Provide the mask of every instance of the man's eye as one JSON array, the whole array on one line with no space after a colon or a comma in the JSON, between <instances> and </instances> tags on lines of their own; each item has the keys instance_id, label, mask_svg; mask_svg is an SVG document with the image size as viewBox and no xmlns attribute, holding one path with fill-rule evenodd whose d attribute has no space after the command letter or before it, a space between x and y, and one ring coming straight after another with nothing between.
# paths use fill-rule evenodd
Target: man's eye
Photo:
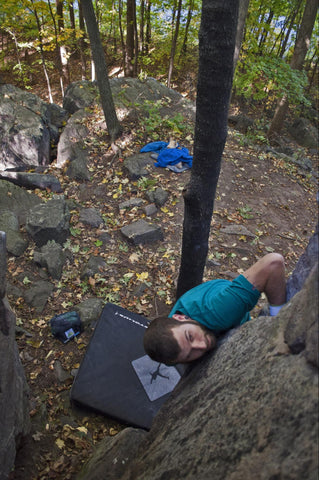
<instances>
[{"instance_id":1,"label":"man's eye","mask_svg":"<svg viewBox=\"0 0 319 480\"><path fill-rule=\"evenodd\" d=\"M188 337L190 342L194 341L193 340L193 338L192 334L189 334Z\"/></svg>"}]
</instances>

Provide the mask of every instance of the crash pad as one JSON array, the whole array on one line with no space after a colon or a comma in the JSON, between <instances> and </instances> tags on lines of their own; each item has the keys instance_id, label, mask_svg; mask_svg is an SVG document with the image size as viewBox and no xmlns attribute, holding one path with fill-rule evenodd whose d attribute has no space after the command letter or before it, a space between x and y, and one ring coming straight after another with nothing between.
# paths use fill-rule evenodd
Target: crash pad
<instances>
[{"instance_id":1,"label":"crash pad","mask_svg":"<svg viewBox=\"0 0 319 480\"><path fill-rule=\"evenodd\" d=\"M71 389L71 402L92 409L113 418L122 423L147 429L150 428L153 418L179 381L184 371L183 366L167 366L151 360L145 352L143 345L143 336L150 321L144 317L111 303L105 305Z\"/></svg>"}]
</instances>

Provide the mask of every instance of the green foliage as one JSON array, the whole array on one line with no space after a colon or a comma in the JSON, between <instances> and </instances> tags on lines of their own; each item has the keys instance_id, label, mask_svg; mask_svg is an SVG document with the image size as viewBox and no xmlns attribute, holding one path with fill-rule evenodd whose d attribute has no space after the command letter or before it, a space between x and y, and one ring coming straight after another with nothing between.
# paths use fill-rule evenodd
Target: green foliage
<instances>
[{"instance_id":1,"label":"green foliage","mask_svg":"<svg viewBox=\"0 0 319 480\"><path fill-rule=\"evenodd\" d=\"M241 95L247 98L259 101L267 99L266 105L272 103L284 95L288 96L289 102L294 105L301 103L307 105L311 104L304 94L304 90L307 84L307 77L305 73L297 70L293 70L286 62L281 59L269 56L264 57L251 55L246 57L244 63L239 65L234 79L234 85L237 94Z\"/></svg>"},{"instance_id":2,"label":"green foliage","mask_svg":"<svg viewBox=\"0 0 319 480\"><path fill-rule=\"evenodd\" d=\"M155 102L146 100L143 104L137 104L135 105L142 113L140 124L144 134L149 140L154 141L172 136L177 139L184 137L193 131L193 127L186 120L181 113L177 113L172 117L164 112L169 110L170 106L169 101L163 99Z\"/></svg>"}]
</instances>

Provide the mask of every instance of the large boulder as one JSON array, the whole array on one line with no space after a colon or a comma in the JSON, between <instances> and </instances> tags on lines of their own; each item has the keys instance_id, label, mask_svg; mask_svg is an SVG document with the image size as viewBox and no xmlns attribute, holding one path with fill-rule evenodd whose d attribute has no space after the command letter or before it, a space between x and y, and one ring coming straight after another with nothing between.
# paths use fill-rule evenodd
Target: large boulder
<instances>
[{"instance_id":1,"label":"large boulder","mask_svg":"<svg viewBox=\"0 0 319 480\"><path fill-rule=\"evenodd\" d=\"M195 116L195 107L193 103L187 100L179 93L150 77L143 80L132 78L112 78L110 81L110 86L115 106L117 110L118 117L121 119L134 112L142 110L145 115L149 116L149 105L157 102L159 112L162 117L166 116L171 117L179 113L188 118L194 120ZM63 103L63 107L72 114L78 110L90 107L98 101L98 90L96 82L82 81L78 81L70 84L66 90Z\"/></svg>"},{"instance_id":2,"label":"large boulder","mask_svg":"<svg viewBox=\"0 0 319 480\"><path fill-rule=\"evenodd\" d=\"M1 140L0 157L0 170L14 167L46 165L50 162L50 155L51 141L56 142L59 134L58 130L63 124L66 118L66 113L58 106L53 107L48 105L35 95L29 92L26 92L12 85L0 85L0 136Z\"/></svg>"},{"instance_id":3,"label":"large boulder","mask_svg":"<svg viewBox=\"0 0 319 480\"><path fill-rule=\"evenodd\" d=\"M6 255L5 238L3 232L0 232L0 423L1 427L0 442L0 480L7 480L11 471L14 466L16 451L22 438L28 433L30 428L29 407L29 392L24 373L20 360L17 345L15 339L15 328L16 320L14 315L5 296L6 287L5 282L6 263L5 256Z\"/></svg>"},{"instance_id":4,"label":"large boulder","mask_svg":"<svg viewBox=\"0 0 319 480\"><path fill-rule=\"evenodd\" d=\"M289 128L289 132L298 143L300 145L306 147L315 149L318 148L318 133L317 129L313 126L309 120L301 117L297 118Z\"/></svg>"},{"instance_id":5,"label":"large boulder","mask_svg":"<svg viewBox=\"0 0 319 480\"><path fill-rule=\"evenodd\" d=\"M41 203L42 200L36 195L25 190L5 180L0 180L0 205L1 210L8 210L14 212L18 218L20 224L24 224L26 219L27 214L31 208Z\"/></svg>"},{"instance_id":6,"label":"large boulder","mask_svg":"<svg viewBox=\"0 0 319 480\"><path fill-rule=\"evenodd\" d=\"M66 202L63 197L58 197L36 206L29 211L26 221L26 230L33 239L38 247L45 245L49 240L53 240L61 245L67 240L69 233L69 229L70 213Z\"/></svg>"},{"instance_id":7,"label":"large boulder","mask_svg":"<svg viewBox=\"0 0 319 480\"><path fill-rule=\"evenodd\" d=\"M301 292L294 296L276 317L259 317L228 333L221 341L217 349L192 366L157 415L150 431L142 441L137 454L117 480L148 480L171 479L202 480L206 479L223 480L266 479L317 480L318 470L318 357L315 338L318 338L318 304L317 300L318 266L308 278ZM112 468L112 459L117 458L117 448L107 452L109 464L104 464L104 470L98 478L103 478ZM304 345L298 354L289 348L302 330Z\"/></svg>"}]
</instances>

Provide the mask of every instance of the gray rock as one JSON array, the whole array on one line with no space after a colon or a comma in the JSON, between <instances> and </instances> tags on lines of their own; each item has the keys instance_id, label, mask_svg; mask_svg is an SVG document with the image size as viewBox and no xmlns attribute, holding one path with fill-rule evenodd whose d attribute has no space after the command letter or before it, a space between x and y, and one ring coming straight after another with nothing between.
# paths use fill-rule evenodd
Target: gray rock
<instances>
[{"instance_id":1,"label":"gray rock","mask_svg":"<svg viewBox=\"0 0 319 480\"><path fill-rule=\"evenodd\" d=\"M28 434L30 429L29 404L29 391L20 359L15 337L16 318L5 296L6 292L6 251L5 234L0 231L0 423L1 427L0 444L0 478L4 480L8 478L10 473L13 469L17 450L22 438Z\"/></svg>"},{"instance_id":2,"label":"gray rock","mask_svg":"<svg viewBox=\"0 0 319 480\"><path fill-rule=\"evenodd\" d=\"M64 264L66 260L66 255L64 252L62 247L53 240L51 240L41 247L40 251L34 251L34 262L47 269L50 276L54 279L60 279L62 275L63 269Z\"/></svg>"},{"instance_id":3,"label":"gray rock","mask_svg":"<svg viewBox=\"0 0 319 480\"><path fill-rule=\"evenodd\" d=\"M128 209L141 206L143 204L143 200L140 198L132 198L128 200L120 203L119 205L119 209L121 210L124 209Z\"/></svg>"},{"instance_id":4,"label":"gray rock","mask_svg":"<svg viewBox=\"0 0 319 480\"><path fill-rule=\"evenodd\" d=\"M70 213L64 198L53 199L44 204L44 202L30 210L26 220L26 230L36 243L36 245L40 247L44 245L50 240L55 240L58 244L63 244L66 240L69 234L69 227Z\"/></svg>"},{"instance_id":5,"label":"gray rock","mask_svg":"<svg viewBox=\"0 0 319 480\"><path fill-rule=\"evenodd\" d=\"M162 189L161 187L158 187L154 190L150 190L146 192L146 196L149 201L159 207L164 205L168 199L168 192Z\"/></svg>"},{"instance_id":6,"label":"gray rock","mask_svg":"<svg viewBox=\"0 0 319 480\"><path fill-rule=\"evenodd\" d=\"M143 220L139 220L129 225L127 225L121 228L121 232L126 239L135 245L142 244L151 243L159 240L163 240L163 234L160 226L154 225L155 224L150 224Z\"/></svg>"},{"instance_id":7,"label":"gray rock","mask_svg":"<svg viewBox=\"0 0 319 480\"><path fill-rule=\"evenodd\" d=\"M235 224L233 225L228 225L220 229L220 232L232 235L243 235L251 237L255 237L255 235L242 225L239 225Z\"/></svg>"},{"instance_id":8,"label":"gray rock","mask_svg":"<svg viewBox=\"0 0 319 480\"><path fill-rule=\"evenodd\" d=\"M7 210L0 210L0 230L6 232L6 239L7 251L13 255L18 256L22 255L28 246L28 242L23 238L19 231L19 222L17 217L14 212Z\"/></svg>"},{"instance_id":9,"label":"gray rock","mask_svg":"<svg viewBox=\"0 0 319 480\"><path fill-rule=\"evenodd\" d=\"M306 249L299 259L294 270L292 274L289 278L287 282L287 301L291 299L295 294L301 290L303 285L305 281L309 275L312 269L315 265L319 257L319 225L317 225L315 232L310 239Z\"/></svg>"},{"instance_id":10,"label":"gray rock","mask_svg":"<svg viewBox=\"0 0 319 480\"><path fill-rule=\"evenodd\" d=\"M74 154L74 156L70 162L66 172L66 175L71 179L81 182L90 180L90 174L87 166L88 160L88 156L87 151L82 149L82 147L78 145L72 146L72 151Z\"/></svg>"},{"instance_id":11,"label":"gray rock","mask_svg":"<svg viewBox=\"0 0 319 480\"><path fill-rule=\"evenodd\" d=\"M146 205L143 210L144 210L146 216L152 216L156 214L157 213L157 209L155 204L153 203Z\"/></svg>"},{"instance_id":12,"label":"gray rock","mask_svg":"<svg viewBox=\"0 0 319 480\"><path fill-rule=\"evenodd\" d=\"M92 297L85 300L79 304L74 307L74 309L79 315L81 319L82 324L86 327L86 326L94 324L99 318L101 314L103 307L103 300L99 298Z\"/></svg>"},{"instance_id":13,"label":"gray rock","mask_svg":"<svg viewBox=\"0 0 319 480\"><path fill-rule=\"evenodd\" d=\"M7 251L11 254L17 257L21 256L24 253L28 246L28 241L25 240L19 232L12 230L9 229L6 231L7 235Z\"/></svg>"},{"instance_id":14,"label":"gray rock","mask_svg":"<svg viewBox=\"0 0 319 480\"><path fill-rule=\"evenodd\" d=\"M284 333L284 339L293 354L298 354L306 349L307 353L307 358L311 359L311 361L317 368L319 367L318 356L318 287L319 283L318 278L318 263L313 269L306 282L305 289L300 291L283 308L282 316L287 315L287 326ZM290 316L284 311L291 306L292 302L295 306L294 315Z\"/></svg>"},{"instance_id":15,"label":"gray rock","mask_svg":"<svg viewBox=\"0 0 319 480\"><path fill-rule=\"evenodd\" d=\"M126 116L139 115L149 115L149 103L158 100L162 101L159 107L159 114L163 117L171 118L180 113L185 117L193 121L195 118L195 104L187 100L179 93L167 87L153 78L149 77L144 80L140 80L135 78L112 78L110 81L111 90L115 105L120 109L122 114ZM164 98L167 102L163 101Z\"/></svg>"},{"instance_id":16,"label":"gray rock","mask_svg":"<svg viewBox=\"0 0 319 480\"><path fill-rule=\"evenodd\" d=\"M80 211L79 220L81 222L87 225L97 228L101 225L105 223L102 217L99 213L95 208L85 208Z\"/></svg>"},{"instance_id":17,"label":"gray rock","mask_svg":"<svg viewBox=\"0 0 319 480\"><path fill-rule=\"evenodd\" d=\"M2 210L9 210L15 213L19 220L20 225L25 223L26 216L30 209L35 206L40 204L42 200L38 196L23 189L9 182L4 180L0 180L0 204Z\"/></svg>"},{"instance_id":18,"label":"gray rock","mask_svg":"<svg viewBox=\"0 0 319 480\"><path fill-rule=\"evenodd\" d=\"M228 117L228 121L230 125L232 125L235 129L240 131L243 133L247 133L249 128L252 128L254 125L254 121L246 115L244 114L240 114L236 115L231 115Z\"/></svg>"},{"instance_id":19,"label":"gray rock","mask_svg":"<svg viewBox=\"0 0 319 480\"><path fill-rule=\"evenodd\" d=\"M63 102L63 108L70 113L73 114L80 109L83 109L91 106L95 103L98 96L98 88L96 82L92 82L83 80L85 81L79 81L69 84L65 92Z\"/></svg>"},{"instance_id":20,"label":"gray rock","mask_svg":"<svg viewBox=\"0 0 319 480\"><path fill-rule=\"evenodd\" d=\"M139 153L128 158L124 160L124 167L127 169L130 179L135 180L143 176L148 176L155 167L153 166L154 162L150 157L150 153Z\"/></svg>"},{"instance_id":21,"label":"gray rock","mask_svg":"<svg viewBox=\"0 0 319 480\"><path fill-rule=\"evenodd\" d=\"M85 124L87 113L81 110L71 116L60 137L57 150L57 158L56 163L57 167L62 167L67 163L82 157L86 158L86 149L83 141L88 135L89 131Z\"/></svg>"},{"instance_id":22,"label":"gray rock","mask_svg":"<svg viewBox=\"0 0 319 480\"><path fill-rule=\"evenodd\" d=\"M54 372L56 376L56 377L60 383L64 383L67 380L71 379L72 377L70 373L63 369L61 362L58 360L57 359L54 363Z\"/></svg>"},{"instance_id":23,"label":"gray rock","mask_svg":"<svg viewBox=\"0 0 319 480\"><path fill-rule=\"evenodd\" d=\"M50 159L50 137L46 107L44 102L34 95L11 86L0 86L0 135L1 141L0 166L0 170L21 165L44 165L49 163Z\"/></svg>"},{"instance_id":24,"label":"gray rock","mask_svg":"<svg viewBox=\"0 0 319 480\"><path fill-rule=\"evenodd\" d=\"M48 103L47 106L48 113L50 120L50 124L59 129L63 128L66 124L69 118L69 112L58 105L53 103Z\"/></svg>"},{"instance_id":25,"label":"gray rock","mask_svg":"<svg viewBox=\"0 0 319 480\"><path fill-rule=\"evenodd\" d=\"M0 230L4 231L8 230L19 231L19 222L16 214L13 212L9 210L3 209L4 210L0 210Z\"/></svg>"},{"instance_id":26,"label":"gray rock","mask_svg":"<svg viewBox=\"0 0 319 480\"><path fill-rule=\"evenodd\" d=\"M0 178L4 179L17 185L24 187L28 189L37 189L37 188L45 190L47 189L57 193L62 193L62 188L58 178L53 175L36 173L19 172L5 171L0 174Z\"/></svg>"},{"instance_id":27,"label":"gray rock","mask_svg":"<svg viewBox=\"0 0 319 480\"><path fill-rule=\"evenodd\" d=\"M298 144L308 148L318 148L318 132L316 128L312 126L311 121L301 117L296 119L289 129L289 132L298 143Z\"/></svg>"},{"instance_id":28,"label":"gray rock","mask_svg":"<svg viewBox=\"0 0 319 480\"><path fill-rule=\"evenodd\" d=\"M34 282L30 288L24 293L24 297L26 302L30 307L35 309L36 313L41 313L44 309L48 299L54 289L54 285L48 281L40 280L41 281Z\"/></svg>"},{"instance_id":29,"label":"gray rock","mask_svg":"<svg viewBox=\"0 0 319 480\"><path fill-rule=\"evenodd\" d=\"M101 273L105 270L107 265L106 264L105 260L101 257L97 256L91 256L89 260L82 270L81 275L81 279L89 278L90 277L94 277L95 274Z\"/></svg>"},{"instance_id":30,"label":"gray rock","mask_svg":"<svg viewBox=\"0 0 319 480\"><path fill-rule=\"evenodd\" d=\"M94 452L93 456L85 466L77 477L77 480L118 480L123 473L129 461L133 459L136 454L141 441L145 438L146 432L140 429L126 428L113 437L107 437L99 443ZM114 451L116 451L116 455L114 455Z\"/></svg>"}]
</instances>

